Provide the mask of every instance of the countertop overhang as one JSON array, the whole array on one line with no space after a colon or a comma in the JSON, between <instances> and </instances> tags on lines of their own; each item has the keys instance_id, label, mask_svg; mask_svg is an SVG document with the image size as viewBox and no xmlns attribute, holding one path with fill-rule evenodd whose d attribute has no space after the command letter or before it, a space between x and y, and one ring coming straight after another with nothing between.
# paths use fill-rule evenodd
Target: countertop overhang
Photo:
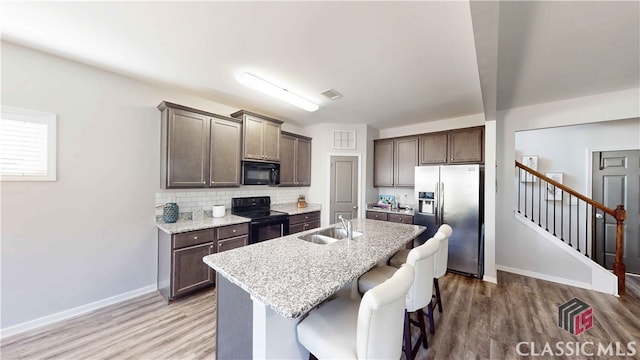
<instances>
[{"instance_id":1,"label":"countertop overhang","mask_svg":"<svg viewBox=\"0 0 640 360\"><path fill-rule=\"evenodd\" d=\"M207 256L202 260L219 274L247 292L255 299L270 307L277 313L286 318L296 318L305 314L340 289L355 280L378 262L387 259L426 229L422 226L363 219L353 219L353 229L364 233L349 242L345 239L326 245L311 243L297 238L302 235L321 230L315 229ZM331 227L340 225L334 223Z\"/></svg>"}]
</instances>

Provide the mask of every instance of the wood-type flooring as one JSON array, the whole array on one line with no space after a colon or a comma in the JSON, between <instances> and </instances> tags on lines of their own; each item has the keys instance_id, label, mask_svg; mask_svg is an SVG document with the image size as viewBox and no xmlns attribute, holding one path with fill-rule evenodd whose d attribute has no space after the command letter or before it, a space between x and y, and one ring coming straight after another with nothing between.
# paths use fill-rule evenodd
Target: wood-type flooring
<instances>
[{"instance_id":1,"label":"wood-type flooring","mask_svg":"<svg viewBox=\"0 0 640 360\"><path fill-rule=\"evenodd\" d=\"M530 358L550 359L567 358L571 359L640 358L640 278L627 276L627 294L620 298L595 292L498 271L498 285L449 273L440 281L443 299L444 313L435 312L436 333L428 337L429 349L420 349L415 359L507 359ZM3 360L14 359L215 359L215 289L210 289L168 305L158 293L151 293L71 319L2 339L0 346L0 356ZM579 335L573 335L557 325L558 306L576 297L593 308L593 326ZM618 342L620 354L630 355L627 342L633 342L635 356L589 356L593 352L597 352L598 342L607 347L611 342L613 355ZM557 355L559 346L566 354L570 345L576 352L576 345L583 348L579 356L550 356L550 349ZM530 357L518 356L517 349ZM551 347L543 353L546 343Z\"/></svg>"}]
</instances>

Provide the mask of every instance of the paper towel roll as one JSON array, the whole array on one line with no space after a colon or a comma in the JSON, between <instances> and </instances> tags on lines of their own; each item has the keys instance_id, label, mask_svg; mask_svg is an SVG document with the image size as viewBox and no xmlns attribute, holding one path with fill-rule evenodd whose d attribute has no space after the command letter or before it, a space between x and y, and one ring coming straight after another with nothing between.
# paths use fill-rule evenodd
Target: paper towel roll
<instances>
[{"instance_id":1,"label":"paper towel roll","mask_svg":"<svg viewBox=\"0 0 640 360\"><path fill-rule=\"evenodd\" d=\"M223 205L214 205L212 210L213 216L213 217L217 218L226 216L225 215L225 206Z\"/></svg>"}]
</instances>

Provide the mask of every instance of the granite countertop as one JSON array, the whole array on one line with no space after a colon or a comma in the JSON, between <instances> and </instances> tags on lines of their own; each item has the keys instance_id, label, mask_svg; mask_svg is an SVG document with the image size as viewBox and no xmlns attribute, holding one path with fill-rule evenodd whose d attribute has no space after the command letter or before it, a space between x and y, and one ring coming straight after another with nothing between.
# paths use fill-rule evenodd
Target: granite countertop
<instances>
[{"instance_id":1,"label":"granite countertop","mask_svg":"<svg viewBox=\"0 0 640 360\"><path fill-rule=\"evenodd\" d=\"M413 209L409 210L401 209L391 209L379 208L368 205L366 210L368 211L372 211L388 213L399 214L410 215L414 216L414 211Z\"/></svg>"},{"instance_id":2,"label":"granite countertop","mask_svg":"<svg viewBox=\"0 0 640 360\"><path fill-rule=\"evenodd\" d=\"M287 203L283 204L271 204L271 210L279 211L284 212L290 215L294 215L312 212L321 211L322 206L319 204L307 203L307 206L304 208L298 208L296 203Z\"/></svg>"},{"instance_id":3,"label":"granite countertop","mask_svg":"<svg viewBox=\"0 0 640 360\"><path fill-rule=\"evenodd\" d=\"M391 256L427 228L420 226L357 218L352 220L354 229L364 234L350 241L342 240L329 244L316 244L298 239L299 235L320 231L315 229L207 256L203 260L219 274L249 293L252 297L270 307L276 312L286 318L296 318L305 314L340 289L355 280L378 262Z\"/></svg>"},{"instance_id":4,"label":"granite countertop","mask_svg":"<svg viewBox=\"0 0 640 360\"><path fill-rule=\"evenodd\" d=\"M251 220L248 218L238 216L227 213L224 217L217 218L207 217L201 220L178 220L177 222L173 223L156 222L156 226L163 231L169 234L173 234L216 227L243 223L247 223Z\"/></svg>"}]
</instances>

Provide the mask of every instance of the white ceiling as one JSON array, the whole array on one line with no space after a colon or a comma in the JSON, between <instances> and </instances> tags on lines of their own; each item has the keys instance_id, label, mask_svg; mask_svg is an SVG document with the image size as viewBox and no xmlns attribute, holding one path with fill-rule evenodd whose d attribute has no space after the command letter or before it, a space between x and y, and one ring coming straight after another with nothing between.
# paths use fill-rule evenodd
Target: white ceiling
<instances>
[{"instance_id":1,"label":"white ceiling","mask_svg":"<svg viewBox=\"0 0 640 360\"><path fill-rule=\"evenodd\" d=\"M2 39L155 83L171 86L224 104L273 116L300 126L322 123L367 123L379 129L486 112L492 114L495 110L640 86L639 2L502 2L485 8L463 1L395 2L24 2L2 1ZM320 110L310 113L278 101L238 84L233 76L241 71L249 71L319 103ZM345 96L333 102L319 94L332 87Z\"/></svg>"}]
</instances>

